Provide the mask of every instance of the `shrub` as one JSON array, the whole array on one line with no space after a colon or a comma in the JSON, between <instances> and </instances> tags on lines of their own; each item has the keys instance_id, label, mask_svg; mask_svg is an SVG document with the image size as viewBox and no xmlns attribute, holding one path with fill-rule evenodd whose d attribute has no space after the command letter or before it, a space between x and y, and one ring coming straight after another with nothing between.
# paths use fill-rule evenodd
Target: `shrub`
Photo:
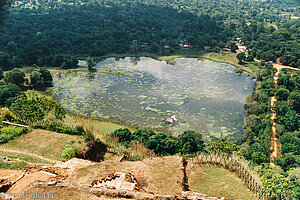
<instances>
[{"instance_id":1,"label":"shrub","mask_svg":"<svg viewBox=\"0 0 300 200\"><path fill-rule=\"evenodd\" d=\"M76 156L79 150L82 143L81 140L73 140L73 139L69 141L68 144L67 144L63 147L63 151L61 155L61 158L65 160L68 160Z\"/></svg>"},{"instance_id":2,"label":"shrub","mask_svg":"<svg viewBox=\"0 0 300 200\"><path fill-rule=\"evenodd\" d=\"M150 157L154 157L155 155L156 154L152 151L148 149L142 144L137 141L133 141L130 146L125 153L127 160L132 161L136 161L145 159Z\"/></svg>"},{"instance_id":3,"label":"shrub","mask_svg":"<svg viewBox=\"0 0 300 200\"><path fill-rule=\"evenodd\" d=\"M64 149L61 156L64 160L68 160L76 156L77 152L78 152L79 148L78 146L70 146L72 147L68 147L64 148Z\"/></svg>"},{"instance_id":4,"label":"shrub","mask_svg":"<svg viewBox=\"0 0 300 200\"><path fill-rule=\"evenodd\" d=\"M231 155L234 153L239 154L237 155L242 155L243 153L243 149L242 149L234 143L229 141L225 139L216 138L212 141L208 142L208 144L206 148L206 151L212 152L216 152L220 151L226 154Z\"/></svg>"},{"instance_id":5,"label":"shrub","mask_svg":"<svg viewBox=\"0 0 300 200\"><path fill-rule=\"evenodd\" d=\"M47 99L46 97L42 97L34 96L32 98L28 98L28 97L24 95L19 95L21 96L16 97L13 103L11 104L10 109L16 117L16 120L20 121L21 123L32 124L38 122L36 121L41 121L46 118L48 114L54 115L55 119L59 119L61 120L65 117L66 113L65 109L59 104L54 101L55 100Z\"/></svg>"},{"instance_id":6,"label":"shrub","mask_svg":"<svg viewBox=\"0 0 300 200\"><path fill-rule=\"evenodd\" d=\"M9 127L4 127L0 129L0 144L6 143L11 140L17 137L19 137L19 136L28 132L28 129L26 128L17 127L13 126L7 126Z\"/></svg>"},{"instance_id":7,"label":"shrub","mask_svg":"<svg viewBox=\"0 0 300 200\"><path fill-rule=\"evenodd\" d=\"M125 147L129 148L132 143L138 142L142 144L148 148L148 149L153 150L156 154L165 155L173 155L180 152L182 155L187 154L193 154L199 151L202 151L204 147L204 140L202 139L202 135L193 131L186 131L182 134L177 137L175 137L170 134L163 133L159 133L155 134L152 130L143 129L139 129L132 133L127 129L117 129L112 134L113 137L117 137L119 142L121 142Z\"/></svg>"}]
</instances>

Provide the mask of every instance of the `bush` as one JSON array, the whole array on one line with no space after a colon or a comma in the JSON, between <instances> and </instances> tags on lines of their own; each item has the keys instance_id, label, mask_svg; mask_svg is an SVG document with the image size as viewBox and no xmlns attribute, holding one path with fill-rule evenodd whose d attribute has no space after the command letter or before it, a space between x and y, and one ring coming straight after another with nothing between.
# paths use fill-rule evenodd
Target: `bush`
<instances>
[{"instance_id":1,"label":"bush","mask_svg":"<svg viewBox=\"0 0 300 200\"><path fill-rule=\"evenodd\" d=\"M63 151L61 155L61 158L65 160L68 160L76 156L79 150L82 143L81 140L73 140L73 139L69 141L68 144L67 144L63 147Z\"/></svg>"},{"instance_id":2,"label":"bush","mask_svg":"<svg viewBox=\"0 0 300 200\"><path fill-rule=\"evenodd\" d=\"M64 149L61 156L64 160L68 160L76 156L79 149L79 147L77 146L70 146L72 147L68 147L64 148Z\"/></svg>"},{"instance_id":3,"label":"bush","mask_svg":"<svg viewBox=\"0 0 300 200\"><path fill-rule=\"evenodd\" d=\"M182 155L187 154L193 154L204 149L204 140L202 139L202 135L193 131L186 131L182 134L177 137L175 137L170 134L163 133L159 133L155 134L152 130L140 129L136 130L133 134L129 129L117 129L112 134L113 137L117 137L119 142L121 142L125 147L129 148L132 143L138 142L144 145L149 149L154 151L156 154L165 155L173 155L177 153L181 153Z\"/></svg>"},{"instance_id":4,"label":"bush","mask_svg":"<svg viewBox=\"0 0 300 200\"><path fill-rule=\"evenodd\" d=\"M241 156L244 154L243 149L235 144L235 143L229 141L225 139L216 138L212 141L208 142L208 144L205 150L211 152L216 152L220 151L226 154L231 155L234 153L235 153Z\"/></svg>"},{"instance_id":5,"label":"bush","mask_svg":"<svg viewBox=\"0 0 300 200\"><path fill-rule=\"evenodd\" d=\"M183 131L185 132L178 136L179 150L181 154L190 154L195 153L204 149L204 141L201 134L198 133L194 131L189 131L190 130L186 131Z\"/></svg>"},{"instance_id":6,"label":"bush","mask_svg":"<svg viewBox=\"0 0 300 200\"><path fill-rule=\"evenodd\" d=\"M145 146L138 142L134 141L133 141L130 146L125 153L126 157L127 160L132 161L136 161L145 159L149 157L154 157L155 155L156 154L152 151L146 148Z\"/></svg>"},{"instance_id":7,"label":"bush","mask_svg":"<svg viewBox=\"0 0 300 200\"><path fill-rule=\"evenodd\" d=\"M34 96L32 98L28 98L28 97L24 95L19 95L21 96L16 97L13 103L11 104L10 109L16 117L16 120L21 122L22 123L31 124L35 123L44 119L48 116L47 115L51 114L56 118L54 119L58 119L62 120L65 116L67 112L65 110L62 106L51 99L47 99L46 97L42 97Z\"/></svg>"},{"instance_id":8,"label":"bush","mask_svg":"<svg viewBox=\"0 0 300 200\"><path fill-rule=\"evenodd\" d=\"M52 131L54 132L67 134L72 135L77 135L82 136L86 139L88 140L92 140L94 137L95 136L91 133L85 130L84 129L82 125L70 126L66 125L61 121L54 121L46 122L45 121L37 123L32 127L37 128Z\"/></svg>"},{"instance_id":9,"label":"bush","mask_svg":"<svg viewBox=\"0 0 300 200\"><path fill-rule=\"evenodd\" d=\"M4 85L0 86L0 105L1 107L6 106L8 106L10 102L11 98L15 97L20 93L20 89L19 86L11 84L7 85Z\"/></svg>"},{"instance_id":10,"label":"bush","mask_svg":"<svg viewBox=\"0 0 300 200\"><path fill-rule=\"evenodd\" d=\"M284 156L276 158L275 160L275 164L280 165L284 171L287 171L291 169L292 168L294 168L300 166L300 157L299 155L295 155L291 153L288 153L284 155Z\"/></svg>"},{"instance_id":11,"label":"bush","mask_svg":"<svg viewBox=\"0 0 300 200\"><path fill-rule=\"evenodd\" d=\"M6 143L11 140L17 137L18 137L23 134L28 133L28 129L26 128L17 127L13 126L7 126L9 127L4 127L0 129L0 144Z\"/></svg>"}]
</instances>

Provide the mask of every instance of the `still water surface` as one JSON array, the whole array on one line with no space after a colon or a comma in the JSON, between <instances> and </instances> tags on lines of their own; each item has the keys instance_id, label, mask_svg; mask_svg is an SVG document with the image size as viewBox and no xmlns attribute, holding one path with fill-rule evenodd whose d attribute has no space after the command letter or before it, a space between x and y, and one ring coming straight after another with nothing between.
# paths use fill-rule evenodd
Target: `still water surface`
<instances>
[{"instance_id":1,"label":"still water surface","mask_svg":"<svg viewBox=\"0 0 300 200\"><path fill-rule=\"evenodd\" d=\"M244 106L245 100L247 95L251 94L254 83L253 79L245 73L241 76L235 74L235 67L228 64L193 58L181 58L175 59L175 63L171 64L150 58L140 57L142 58L132 58L118 59L110 58L98 63L95 68L109 70L115 70L132 74L132 76L124 76L100 73L77 72L60 77L56 76L54 80L53 94L57 96L60 103L70 112L95 118L110 120L141 127L163 129L168 131L176 135L188 129L194 130L202 133L208 137L232 137L240 138L243 133ZM174 115L179 121L172 125L164 123L165 119Z\"/></svg>"}]
</instances>

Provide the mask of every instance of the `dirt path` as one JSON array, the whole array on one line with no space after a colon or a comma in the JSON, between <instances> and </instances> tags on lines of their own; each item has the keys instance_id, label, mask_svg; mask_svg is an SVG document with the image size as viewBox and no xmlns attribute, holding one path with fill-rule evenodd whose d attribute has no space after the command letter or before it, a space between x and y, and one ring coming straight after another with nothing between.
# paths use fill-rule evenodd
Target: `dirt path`
<instances>
[{"instance_id":1,"label":"dirt path","mask_svg":"<svg viewBox=\"0 0 300 200\"><path fill-rule=\"evenodd\" d=\"M277 100L275 94L271 99L271 104L272 108L271 112L272 128L271 145L271 151L273 151L270 156L270 162L271 166L275 166L274 162L274 158L278 156L278 142L276 128L276 118L275 103ZM278 77L281 68L277 67L276 64L273 64L273 67L277 70L274 76L275 87L276 89L278 85L277 84Z\"/></svg>"},{"instance_id":2,"label":"dirt path","mask_svg":"<svg viewBox=\"0 0 300 200\"><path fill-rule=\"evenodd\" d=\"M5 152L12 153L23 154L34 157L38 158L42 160L44 160L48 162L53 163L57 162L57 160L53 160L42 156L40 155L35 154L27 152L15 150L0 148L0 151Z\"/></svg>"},{"instance_id":3,"label":"dirt path","mask_svg":"<svg viewBox=\"0 0 300 200\"><path fill-rule=\"evenodd\" d=\"M273 162L275 157L278 157L279 148L277 147L279 146L278 141L276 129L276 117L275 104L277 100L275 94L271 99L272 113L271 112L272 127L271 146L271 151L273 151L270 156L270 162L271 166L275 166L274 162ZM282 65L283 64L274 63L273 66L276 70L276 72L274 76L275 87L276 89L278 85L277 83L279 74L281 69L288 69L293 70L300 71L300 69Z\"/></svg>"},{"instance_id":4,"label":"dirt path","mask_svg":"<svg viewBox=\"0 0 300 200\"><path fill-rule=\"evenodd\" d=\"M278 157L279 148L277 147L279 146L278 141L276 129L276 118L275 103L277 100L275 94L271 99L271 106L273 107L271 111L272 128L271 145L271 150L272 152L270 156L270 164L271 166L275 166L275 163L273 162L275 157ZM273 63L273 68L277 69L276 70L276 72L274 76L275 87L276 89L278 85L277 83L279 74L281 69L288 69L298 71L300 71L300 69L288 66L283 65L279 63ZM261 62L261 61L257 59L253 59L257 62Z\"/></svg>"},{"instance_id":5,"label":"dirt path","mask_svg":"<svg viewBox=\"0 0 300 200\"><path fill-rule=\"evenodd\" d=\"M296 68L288 66L283 65L278 63L274 63L273 66L275 68L278 70L284 69L288 69L298 71L300 71L300 68Z\"/></svg>"}]
</instances>

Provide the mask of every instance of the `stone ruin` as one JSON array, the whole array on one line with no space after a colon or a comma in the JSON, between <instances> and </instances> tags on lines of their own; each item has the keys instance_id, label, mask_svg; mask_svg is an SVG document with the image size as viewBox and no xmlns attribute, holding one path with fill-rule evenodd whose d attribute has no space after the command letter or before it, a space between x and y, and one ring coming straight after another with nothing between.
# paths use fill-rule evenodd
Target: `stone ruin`
<instances>
[{"instance_id":1,"label":"stone ruin","mask_svg":"<svg viewBox=\"0 0 300 200\"><path fill-rule=\"evenodd\" d=\"M117 172L115 172L111 174L98 180L94 180L92 183L92 187L95 188L118 189L116 190L119 190L136 191L141 189L137 180L131 173Z\"/></svg>"}]
</instances>

